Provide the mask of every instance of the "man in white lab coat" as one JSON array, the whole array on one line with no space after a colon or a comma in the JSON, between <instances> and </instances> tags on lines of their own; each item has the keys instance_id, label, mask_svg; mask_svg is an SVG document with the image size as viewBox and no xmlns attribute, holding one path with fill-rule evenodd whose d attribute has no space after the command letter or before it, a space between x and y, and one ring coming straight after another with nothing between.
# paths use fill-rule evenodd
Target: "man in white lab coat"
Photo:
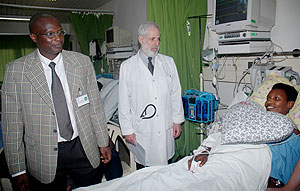
<instances>
[{"instance_id":1,"label":"man in white lab coat","mask_svg":"<svg viewBox=\"0 0 300 191\"><path fill-rule=\"evenodd\" d=\"M167 164L174 154L174 139L180 136L181 132L181 125L184 121L184 115L181 96L181 87L176 66L172 58L158 53L160 42L160 32L158 26L152 22L148 22L139 26L138 33L138 38L141 48L136 55L123 62L120 69L119 88L119 119L123 135L128 142L132 144L138 149L142 147L135 156L138 169L144 166L150 166Z\"/></svg>"}]
</instances>

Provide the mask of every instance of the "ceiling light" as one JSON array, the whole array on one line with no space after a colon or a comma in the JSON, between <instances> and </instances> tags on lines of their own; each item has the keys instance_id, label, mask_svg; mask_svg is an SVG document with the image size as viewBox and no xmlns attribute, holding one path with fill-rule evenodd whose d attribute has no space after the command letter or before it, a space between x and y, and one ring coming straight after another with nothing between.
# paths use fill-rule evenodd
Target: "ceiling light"
<instances>
[{"instance_id":1,"label":"ceiling light","mask_svg":"<svg viewBox=\"0 0 300 191\"><path fill-rule=\"evenodd\" d=\"M28 16L22 16L8 15L0 15L0 20L4 20L17 21L29 21L30 19L30 17Z\"/></svg>"}]
</instances>

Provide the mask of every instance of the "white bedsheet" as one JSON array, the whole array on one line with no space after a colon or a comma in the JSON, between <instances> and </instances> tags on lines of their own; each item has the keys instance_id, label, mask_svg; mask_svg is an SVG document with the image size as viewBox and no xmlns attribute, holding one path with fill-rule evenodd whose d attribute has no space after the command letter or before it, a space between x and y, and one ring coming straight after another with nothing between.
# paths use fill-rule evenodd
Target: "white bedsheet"
<instances>
[{"instance_id":1,"label":"white bedsheet","mask_svg":"<svg viewBox=\"0 0 300 191\"><path fill-rule=\"evenodd\" d=\"M99 191L103 190L108 191L118 190L137 191L144 191L151 190L158 191L177 190L200 191L198 190L207 191L262 191L266 189L267 183L271 168L271 153L268 147L263 144L259 145L241 144L236 145L218 145L213 149L212 149L207 162L203 167L199 167L195 173L192 173L187 170L187 164L190 157L186 157L176 163L165 166L149 167L139 170L124 177L107 182L83 188L79 188L75 191Z\"/></svg>"}]
</instances>

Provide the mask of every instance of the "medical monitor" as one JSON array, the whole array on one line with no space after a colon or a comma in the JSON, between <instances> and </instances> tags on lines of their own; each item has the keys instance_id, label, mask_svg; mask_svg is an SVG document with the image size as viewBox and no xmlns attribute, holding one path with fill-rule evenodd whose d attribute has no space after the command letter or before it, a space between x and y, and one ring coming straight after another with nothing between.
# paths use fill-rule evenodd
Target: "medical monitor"
<instances>
[{"instance_id":1,"label":"medical monitor","mask_svg":"<svg viewBox=\"0 0 300 191\"><path fill-rule=\"evenodd\" d=\"M271 31L271 30L275 23L276 4L276 0L213 0L213 24L212 29L218 34L231 32L244 31Z\"/></svg>"},{"instance_id":2,"label":"medical monitor","mask_svg":"<svg viewBox=\"0 0 300 191\"><path fill-rule=\"evenodd\" d=\"M131 46L131 40L132 40L131 36L131 32L127 30L121 29L117 26L114 26L109 28L105 31L105 35L106 45L108 47L116 47Z\"/></svg>"}]
</instances>

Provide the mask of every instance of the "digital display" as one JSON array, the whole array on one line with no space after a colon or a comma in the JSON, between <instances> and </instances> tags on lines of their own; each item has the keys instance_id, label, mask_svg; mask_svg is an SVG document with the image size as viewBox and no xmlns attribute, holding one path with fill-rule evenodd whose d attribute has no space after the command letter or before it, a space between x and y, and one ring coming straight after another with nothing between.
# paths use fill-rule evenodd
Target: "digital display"
<instances>
[{"instance_id":1,"label":"digital display","mask_svg":"<svg viewBox=\"0 0 300 191\"><path fill-rule=\"evenodd\" d=\"M189 103L194 104L196 103L196 99L193 97L189 99Z\"/></svg>"},{"instance_id":2,"label":"digital display","mask_svg":"<svg viewBox=\"0 0 300 191\"><path fill-rule=\"evenodd\" d=\"M227 23L231 22L247 20L247 16L248 0L216 0L216 8L215 25Z\"/></svg>"},{"instance_id":3,"label":"digital display","mask_svg":"<svg viewBox=\"0 0 300 191\"><path fill-rule=\"evenodd\" d=\"M114 36L113 31L114 33L113 29L109 29L111 30L107 30L106 33L106 43L109 43L114 42Z\"/></svg>"}]
</instances>

